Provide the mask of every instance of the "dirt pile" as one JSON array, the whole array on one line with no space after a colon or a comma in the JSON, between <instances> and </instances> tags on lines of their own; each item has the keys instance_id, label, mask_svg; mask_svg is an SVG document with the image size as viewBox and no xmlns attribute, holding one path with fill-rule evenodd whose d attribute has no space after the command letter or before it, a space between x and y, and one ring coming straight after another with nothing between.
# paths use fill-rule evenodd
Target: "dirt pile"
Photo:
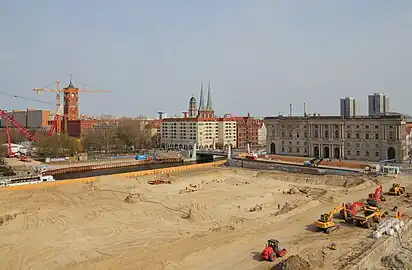
<instances>
[{"instance_id":1,"label":"dirt pile","mask_svg":"<svg viewBox=\"0 0 412 270\"><path fill-rule=\"evenodd\" d=\"M272 214L274 216L276 216L287 213L291 211L297 207L297 205L293 203L290 203L286 202L278 211Z\"/></svg>"},{"instance_id":2,"label":"dirt pile","mask_svg":"<svg viewBox=\"0 0 412 270\"><path fill-rule=\"evenodd\" d=\"M309 262L305 260L298 255L292 255L285 260L279 263L272 268L274 270L311 270L312 268Z\"/></svg>"},{"instance_id":3,"label":"dirt pile","mask_svg":"<svg viewBox=\"0 0 412 270\"><path fill-rule=\"evenodd\" d=\"M129 196L128 194L124 200L126 203L130 203L131 204L135 203L139 201L139 196L136 194L129 194Z\"/></svg>"},{"instance_id":4,"label":"dirt pile","mask_svg":"<svg viewBox=\"0 0 412 270\"><path fill-rule=\"evenodd\" d=\"M202 204L199 204L195 202L192 202L191 205L185 205L181 208L184 213L181 217L184 219L192 221L211 220L213 220L213 217L208 210L206 205Z\"/></svg>"},{"instance_id":5,"label":"dirt pile","mask_svg":"<svg viewBox=\"0 0 412 270\"><path fill-rule=\"evenodd\" d=\"M0 225L4 225L7 222L14 219L15 217L16 219L17 214L9 215L11 214L7 214L5 215L0 217Z\"/></svg>"},{"instance_id":6,"label":"dirt pile","mask_svg":"<svg viewBox=\"0 0 412 270\"><path fill-rule=\"evenodd\" d=\"M388 256L383 257L381 260L381 264L389 269L397 270L398 269L412 269L412 263L408 255L403 253L399 253L397 254L392 254Z\"/></svg>"}]
</instances>

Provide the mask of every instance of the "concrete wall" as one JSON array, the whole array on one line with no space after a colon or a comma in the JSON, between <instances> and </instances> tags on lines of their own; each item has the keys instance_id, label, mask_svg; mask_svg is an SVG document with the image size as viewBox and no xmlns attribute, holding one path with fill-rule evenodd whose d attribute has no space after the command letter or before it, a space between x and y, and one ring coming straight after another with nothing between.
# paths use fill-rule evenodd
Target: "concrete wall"
<instances>
[{"instance_id":1,"label":"concrete wall","mask_svg":"<svg viewBox=\"0 0 412 270\"><path fill-rule=\"evenodd\" d=\"M342 175L354 175L354 172L341 170L327 169L308 167L302 166L298 166L283 164L277 164L272 162L256 161L252 161L236 159L230 159L229 162L229 166L238 167L253 169L257 169L272 170L288 172L295 173L301 173L321 175L327 174Z\"/></svg>"}]
</instances>

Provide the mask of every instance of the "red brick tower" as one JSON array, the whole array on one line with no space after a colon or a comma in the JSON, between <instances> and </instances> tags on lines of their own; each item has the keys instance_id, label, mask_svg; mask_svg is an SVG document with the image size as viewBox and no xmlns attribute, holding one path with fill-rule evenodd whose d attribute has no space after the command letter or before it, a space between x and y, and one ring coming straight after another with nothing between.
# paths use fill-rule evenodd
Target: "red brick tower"
<instances>
[{"instance_id":1,"label":"red brick tower","mask_svg":"<svg viewBox=\"0 0 412 270\"><path fill-rule=\"evenodd\" d=\"M65 88L64 89L64 119L63 117L64 125L64 129L66 133L67 131L67 121L74 120L78 120L79 118L79 111L78 100L79 88L74 87L73 83L72 85L72 81L70 78L70 82L69 85Z\"/></svg>"}]
</instances>

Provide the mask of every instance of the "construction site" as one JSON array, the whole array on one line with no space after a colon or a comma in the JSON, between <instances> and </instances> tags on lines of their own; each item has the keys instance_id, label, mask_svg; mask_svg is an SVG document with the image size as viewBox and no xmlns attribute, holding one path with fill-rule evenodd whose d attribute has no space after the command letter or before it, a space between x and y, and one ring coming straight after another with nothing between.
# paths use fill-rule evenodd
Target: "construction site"
<instances>
[{"instance_id":1,"label":"construction site","mask_svg":"<svg viewBox=\"0 0 412 270\"><path fill-rule=\"evenodd\" d=\"M0 261L5 269L232 269L411 269L411 240L409 236L412 197L408 193L412 186L411 176L406 175L389 176L355 175L319 175L226 167L210 167L182 172L160 173L148 175L130 173L121 175L101 176L92 180L69 184L17 190L1 190L1 225L0 240L1 250ZM382 230L381 225L395 220L399 223Z\"/></svg>"}]
</instances>

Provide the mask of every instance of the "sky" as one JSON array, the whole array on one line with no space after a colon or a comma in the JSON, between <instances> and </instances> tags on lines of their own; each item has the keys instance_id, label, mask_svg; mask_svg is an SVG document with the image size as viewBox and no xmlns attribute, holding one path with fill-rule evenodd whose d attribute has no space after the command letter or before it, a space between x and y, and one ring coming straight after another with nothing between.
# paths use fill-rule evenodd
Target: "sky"
<instances>
[{"instance_id":1,"label":"sky","mask_svg":"<svg viewBox=\"0 0 412 270\"><path fill-rule=\"evenodd\" d=\"M293 114L302 114L304 102L308 113L316 112L322 115L339 114L339 99L345 96L352 96L359 100L362 114L367 112L367 94L382 92L390 96L392 110L412 115L411 67L412 59L412 0L343 0L339 1L321 0L210 0L206 1L190 0L120 0L116 1L104 0L73 1L53 0L31 1L0 0L0 91L52 103L48 104L0 95L0 109L46 108L54 110L54 93L35 94L31 89L35 87L55 87L51 83L60 80L63 86L68 85L70 73L76 88L94 90L109 90L113 93L80 93L80 110L82 114L99 115L104 114L132 116L144 115L155 117L158 111L164 111L169 115L178 114L188 109L188 101L192 95L199 97L201 81L211 82L213 104L216 114L251 115L263 117L289 113L289 104L293 104Z\"/></svg>"}]
</instances>

